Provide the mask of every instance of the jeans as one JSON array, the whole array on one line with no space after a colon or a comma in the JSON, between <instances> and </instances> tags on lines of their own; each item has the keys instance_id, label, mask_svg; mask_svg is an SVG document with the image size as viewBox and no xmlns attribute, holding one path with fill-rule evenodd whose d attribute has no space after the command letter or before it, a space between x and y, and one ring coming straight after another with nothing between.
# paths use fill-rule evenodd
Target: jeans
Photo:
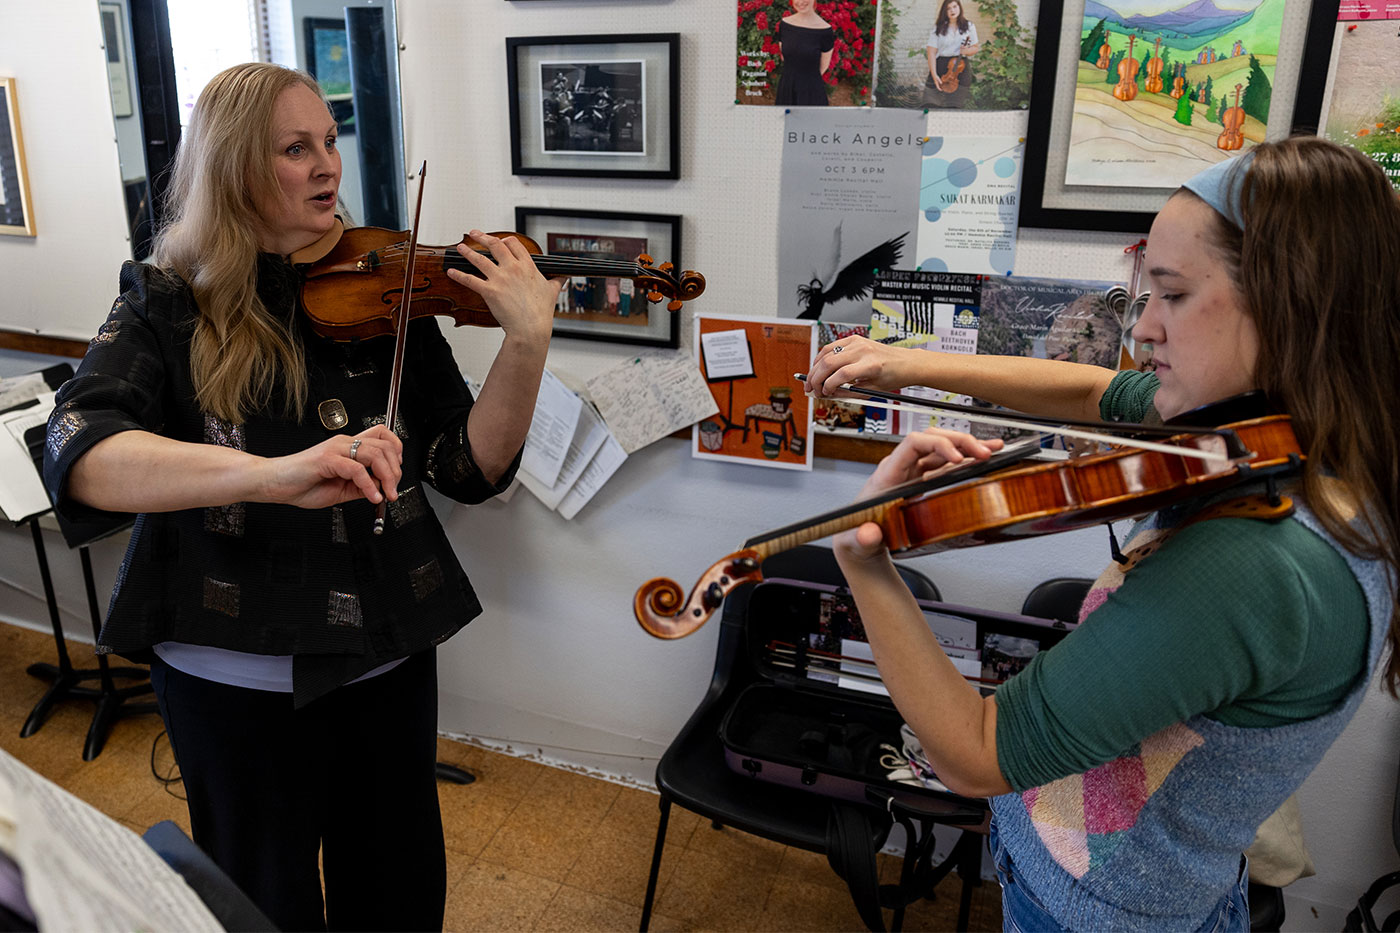
<instances>
[{"instance_id":1,"label":"jeans","mask_svg":"<svg viewBox=\"0 0 1400 933\"><path fill-rule=\"evenodd\" d=\"M1000 844L996 820L992 819L990 827L989 845L1002 891L1003 929L1012 933L1059 933L1066 929L1028 888L1016 878L1012 861L1004 846ZM1242 854L1240 872L1236 883L1209 916L1208 920L1198 929L1204 933L1243 933L1250 929L1247 888L1248 884L1248 861Z\"/></svg>"}]
</instances>

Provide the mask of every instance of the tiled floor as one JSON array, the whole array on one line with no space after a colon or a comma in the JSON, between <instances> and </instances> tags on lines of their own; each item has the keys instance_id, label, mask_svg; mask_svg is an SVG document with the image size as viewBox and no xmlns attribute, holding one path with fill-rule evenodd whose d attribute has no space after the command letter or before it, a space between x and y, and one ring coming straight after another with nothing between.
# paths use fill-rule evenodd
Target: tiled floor
<instances>
[{"instance_id":1,"label":"tiled floor","mask_svg":"<svg viewBox=\"0 0 1400 933\"><path fill-rule=\"evenodd\" d=\"M658 816L657 795L445 739L439 739L439 759L471 769L479 779L470 785L439 785L448 852L447 930L626 931L638 928ZM816 931L863 929L844 887L821 855L782 846L732 829L715 830L698 816L675 806L672 811L651 928L655 930ZM102 753L90 763L80 757L93 708L92 701L70 700L60 705L36 735L20 740L18 731L47 684L24 673L30 662L57 660L51 636L0 623L0 748L139 833L161 819L172 819L189 831L183 803L152 777L152 743L163 728L156 714L125 718L117 723ZM945 879L936 898L910 906L905 924L907 930L952 930L956 924L957 876ZM994 884L983 884L974 893L971 930L1001 929L999 894ZM91 647L71 642L68 649L76 667L94 666ZM880 855L882 878L895 881L900 862ZM170 767L168 743L160 742L157 768Z\"/></svg>"}]
</instances>

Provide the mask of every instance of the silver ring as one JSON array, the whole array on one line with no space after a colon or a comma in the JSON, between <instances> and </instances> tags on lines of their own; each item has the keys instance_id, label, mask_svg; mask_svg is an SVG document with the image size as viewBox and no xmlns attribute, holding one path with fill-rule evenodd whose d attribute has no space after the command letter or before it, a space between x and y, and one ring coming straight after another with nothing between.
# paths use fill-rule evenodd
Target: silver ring
<instances>
[{"instance_id":1,"label":"silver ring","mask_svg":"<svg viewBox=\"0 0 1400 933\"><path fill-rule=\"evenodd\" d=\"M833 347L832 354L840 353L845 348L841 344Z\"/></svg>"},{"instance_id":2,"label":"silver ring","mask_svg":"<svg viewBox=\"0 0 1400 933\"><path fill-rule=\"evenodd\" d=\"M349 454L350 459L355 460L356 458L357 452L362 443L362 439L354 439L350 447Z\"/></svg>"}]
</instances>

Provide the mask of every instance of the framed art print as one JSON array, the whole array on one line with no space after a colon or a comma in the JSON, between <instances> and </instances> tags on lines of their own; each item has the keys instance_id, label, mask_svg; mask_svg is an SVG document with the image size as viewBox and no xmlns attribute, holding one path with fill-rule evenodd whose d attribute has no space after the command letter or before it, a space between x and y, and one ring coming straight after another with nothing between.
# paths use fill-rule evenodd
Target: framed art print
<instances>
[{"instance_id":1,"label":"framed art print","mask_svg":"<svg viewBox=\"0 0 1400 933\"><path fill-rule=\"evenodd\" d=\"M674 179L679 177L679 34L656 34L529 37L506 39L512 170L513 174Z\"/></svg>"},{"instance_id":2,"label":"framed art print","mask_svg":"<svg viewBox=\"0 0 1400 933\"><path fill-rule=\"evenodd\" d=\"M31 202L15 88L15 78L0 78L0 234L32 237L36 235L33 210Z\"/></svg>"}]
</instances>

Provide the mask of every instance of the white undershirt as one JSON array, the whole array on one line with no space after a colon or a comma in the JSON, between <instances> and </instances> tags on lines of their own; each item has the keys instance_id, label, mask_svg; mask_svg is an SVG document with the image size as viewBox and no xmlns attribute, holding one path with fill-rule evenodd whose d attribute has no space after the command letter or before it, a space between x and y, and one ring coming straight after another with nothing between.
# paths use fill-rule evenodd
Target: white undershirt
<instances>
[{"instance_id":1,"label":"white undershirt","mask_svg":"<svg viewBox=\"0 0 1400 933\"><path fill-rule=\"evenodd\" d=\"M214 647L167 641L152 646L155 654L168 665L192 676L218 683L255 690L286 693L293 693L293 655L263 655ZM379 666L350 682L357 683L387 672L407 659L400 658Z\"/></svg>"}]
</instances>

